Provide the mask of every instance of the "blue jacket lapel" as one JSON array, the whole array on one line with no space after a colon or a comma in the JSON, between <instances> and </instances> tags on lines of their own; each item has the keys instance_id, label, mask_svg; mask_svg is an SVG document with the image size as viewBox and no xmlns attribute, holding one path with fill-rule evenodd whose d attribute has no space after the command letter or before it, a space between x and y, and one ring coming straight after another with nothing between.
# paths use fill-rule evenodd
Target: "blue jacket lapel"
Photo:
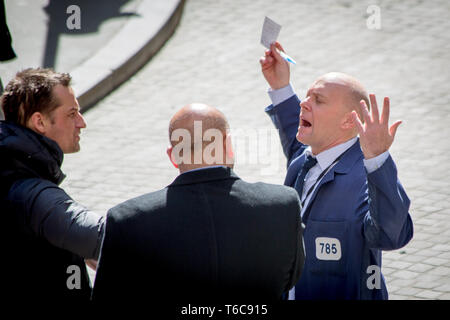
<instances>
[{"instance_id":1,"label":"blue jacket lapel","mask_svg":"<svg viewBox=\"0 0 450 320\"><path fill-rule=\"evenodd\" d=\"M363 156L360 146L359 139L358 139L343 156L339 161L322 179L317 187L314 191L309 202L306 207L303 216L303 221L305 221L309 215L310 210L313 203L317 194L322 186L334 180L336 174L348 174L356 163L360 160Z\"/></svg>"},{"instance_id":2,"label":"blue jacket lapel","mask_svg":"<svg viewBox=\"0 0 450 320\"><path fill-rule=\"evenodd\" d=\"M285 185L293 187L301 169L306 158L306 156L304 152L303 153L292 161L288 168L285 179L284 184Z\"/></svg>"}]
</instances>

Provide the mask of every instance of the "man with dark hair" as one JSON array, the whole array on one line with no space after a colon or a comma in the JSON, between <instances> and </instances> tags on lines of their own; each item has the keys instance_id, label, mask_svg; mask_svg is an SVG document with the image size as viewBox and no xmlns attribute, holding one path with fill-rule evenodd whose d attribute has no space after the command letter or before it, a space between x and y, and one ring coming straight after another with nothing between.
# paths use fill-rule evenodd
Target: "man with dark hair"
<instances>
[{"instance_id":1,"label":"man with dark hair","mask_svg":"<svg viewBox=\"0 0 450 320\"><path fill-rule=\"evenodd\" d=\"M103 233L104 218L90 211L73 201L59 186L65 176L61 170L64 153L71 153L79 151L80 131L86 124L80 112L78 103L70 85L71 75L38 68L22 70L7 84L0 101L5 117L5 121L0 121L0 210L3 226L3 246L2 255L13 264L8 265L4 262L2 266L7 268L8 275L2 283L2 288L10 299L28 297L38 299L54 298L58 299L71 298L89 299L90 293L89 279L83 258L90 259L90 265L95 266Z\"/></svg>"},{"instance_id":2,"label":"man with dark hair","mask_svg":"<svg viewBox=\"0 0 450 320\"><path fill-rule=\"evenodd\" d=\"M171 302L242 301L264 301L280 299L294 284L300 275L304 259L301 220L299 214L299 201L295 190L284 186L261 183L249 183L240 179L233 171L233 156L227 122L223 114L215 108L202 104L192 104L184 107L171 118L169 130L171 145L167 151L170 160L181 174L166 188L125 202L113 208L108 212L104 239L93 294L93 300L103 302L151 302L153 311L158 305L155 301Z\"/></svg>"},{"instance_id":3,"label":"man with dark hair","mask_svg":"<svg viewBox=\"0 0 450 320\"><path fill-rule=\"evenodd\" d=\"M27 126L27 122L35 112L40 112L41 114L52 115L52 111L59 106L57 98L52 92L53 88L59 85L69 89L71 80L70 74L64 73L56 73L49 69L33 69L29 68L17 73L15 78L10 81L7 89L3 95L2 100L2 106L7 120L11 121L23 126Z\"/></svg>"}]
</instances>

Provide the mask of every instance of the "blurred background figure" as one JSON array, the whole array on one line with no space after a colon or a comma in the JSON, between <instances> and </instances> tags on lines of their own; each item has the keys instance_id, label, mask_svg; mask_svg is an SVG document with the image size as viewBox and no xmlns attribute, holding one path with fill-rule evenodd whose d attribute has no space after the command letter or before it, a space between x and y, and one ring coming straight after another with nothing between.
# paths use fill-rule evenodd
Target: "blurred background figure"
<instances>
[{"instance_id":1,"label":"blurred background figure","mask_svg":"<svg viewBox=\"0 0 450 320\"><path fill-rule=\"evenodd\" d=\"M0 44L1 48L0 53L0 61L7 61L15 58L16 55L12 47L12 39L7 25L6 16L6 12L4 2L3 0L0 3ZM3 91L3 86L0 74L0 95ZM0 109L0 121L4 118L2 111Z\"/></svg>"},{"instance_id":2,"label":"blurred background figure","mask_svg":"<svg viewBox=\"0 0 450 320\"><path fill-rule=\"evenodd\" d=\"M4 6L4 1L0 1L0 41L2 49L1 48L0 55L0 61L5 61L10 60L16 57L16 55L12 47L12 39L7 25L5 5Z\"/></svg>"}]
</instances>

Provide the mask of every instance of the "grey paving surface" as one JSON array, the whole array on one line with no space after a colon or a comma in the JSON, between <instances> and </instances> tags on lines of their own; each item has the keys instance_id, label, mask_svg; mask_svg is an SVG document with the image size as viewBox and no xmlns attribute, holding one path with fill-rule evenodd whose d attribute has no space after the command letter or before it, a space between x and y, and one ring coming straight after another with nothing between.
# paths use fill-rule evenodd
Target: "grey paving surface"
<instances>
[{"instance_id":1,"label":"grey paving surface","mask_svg":"<svg viewBox=\"0 0 450 320\"><path fill-rule=\"evenodd\" d=\"M170 183L178 174L170 164L165 153L168 144L167 129L169 119L178 108L189 102L204 102L217 106L228 116L232 129L268 133L273 126L262 110L269 102L258 59L264 52L259 40L263 17L268 15L283 25L279 39L288 53L298 62L291 68L293 83L300 97L304 96L306 89L315 78L328 71L343 71L358 77L372 93L391 98L391 118L403 120L391 151L399 170L399 177L412 200L411 211L415 227L415 238L403 249L384 253L383 269L391 299L450 299L450 156L449 152L450 90L450 41L449 26L450 3L446 0L436 1L404 0L375 2L381 8L381 30L369 30L366 25L367 7L375 1L298 1L294 0L272 1L188 0L178 30L158 54L137 74L85 114L88 125L81 138L82 152L66 157L63 170L69 175L63 186L75 199L103 214L112 206L131 197L156 190ZM238 150L237 173L246 180L282 183L285 174L284 161L278 145L264 152L257 150L259 164L252 163L244 146ZM274 165L262 165L268 156Z\"/></svg>"}]
</instances>

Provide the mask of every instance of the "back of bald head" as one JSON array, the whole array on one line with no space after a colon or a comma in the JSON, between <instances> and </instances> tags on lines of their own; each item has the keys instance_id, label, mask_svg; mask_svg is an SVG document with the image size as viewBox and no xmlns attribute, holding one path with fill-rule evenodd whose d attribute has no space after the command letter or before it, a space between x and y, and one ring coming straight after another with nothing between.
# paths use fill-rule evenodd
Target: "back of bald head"
<instances>
[{"instance_id":1,"label":"back of bald head","mask_svg":"<svg viewBox=\"0 0 450 320\"><path fill-rule=\"evenodd\" d=\"M211 106L204 104L194 103L183 106L172 118L169 127L169 138L171 138L174 131L178 129L184 129L188 131L193 138L196 131L194 131L196 122L201 122L202 134L209 129L215 129L220 131L225 138L229 130L229 125L223 113ZM178 142L171 139L170 140L173 147ZM192 148L194 148L195 139L192 139Z\"/></svg>"}]
</instances>

